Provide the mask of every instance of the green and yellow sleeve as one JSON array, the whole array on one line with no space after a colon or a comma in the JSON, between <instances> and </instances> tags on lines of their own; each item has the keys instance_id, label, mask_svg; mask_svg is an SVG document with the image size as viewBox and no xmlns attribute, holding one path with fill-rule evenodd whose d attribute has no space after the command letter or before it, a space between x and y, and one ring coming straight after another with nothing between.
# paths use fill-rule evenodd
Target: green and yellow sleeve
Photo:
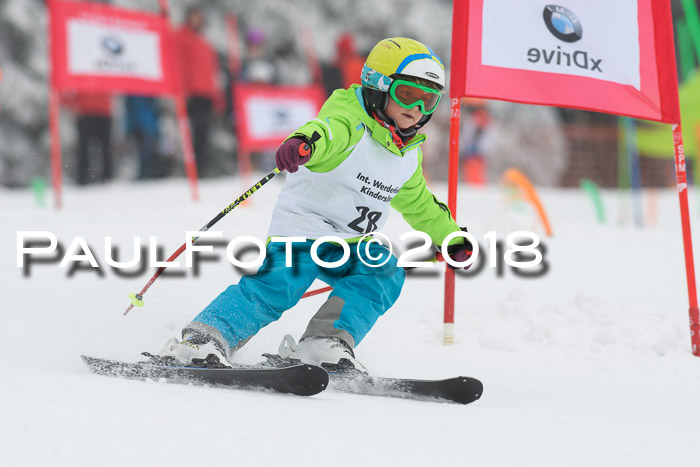
<instances>
[{"instance_id":1,"label":"green and yellow sleeve","mask_svg":"<svg viewBox=\"0 0 700 467\"><path fill-rule=\"evenodd\" d=\"M447 235L460 229L451 214L447 206L436 198L426 185L422 170L422 152L419 156L419 164L413 175L402 187L391 202L392 207L398 211L413 229L427 233L434 244L440 246ZM449 244L459 244L464 242L463 238L457 237Z\"/></svg>"}]
</instances>

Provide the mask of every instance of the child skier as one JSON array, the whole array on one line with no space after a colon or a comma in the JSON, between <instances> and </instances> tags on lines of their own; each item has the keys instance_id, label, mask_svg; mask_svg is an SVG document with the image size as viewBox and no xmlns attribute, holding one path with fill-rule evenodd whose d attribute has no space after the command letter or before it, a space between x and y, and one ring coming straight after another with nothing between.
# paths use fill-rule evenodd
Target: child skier
<instances>
[{"instance_id":1,"label":"child skier","mask_svg":"<svg viewBox=\"0 0 700 467\"><path fill-rule=\"evenodd\" d=\"M280 146L276 153L277 168L290 172L273 211L265 260L256 274L245 276L213 300L182 332L183 340L171 339L159 354L163 357L172 357L184 364L192 364L194 359L211 360L213 354L222 364L263 327L278 319L284 311L294 306L316 278L332 286L334 290L312 319L298 344L287 335L280 348L280 356L330 368L367 371L355 358L353 351L377 321L398 299L406 275L393 256L381 267L369 267L367 258L388 257L388 249L374 241L357 250L352 244L364 234L379 230L385 223L392 205L414 229L426 232L438 246L448 234L460 230L446 206L435 198L426 186L421 167L422 157L420 146L426 138L416 132L429 121L440 99L446 78L443 64L430 48L412 39L398 37L381 40L370 52L362 72L361 85L335 91L322 108L317 118L303 125ZM349 259L340 267L326 268L314 263L310 251L313 240L326 236L341 237L351 244ZM454 261L465 262L471 254L471 243L458 236L450 245L447 252ZM322 243L317 251L318 259L333 263L343 257L343 248L335 243ZM273 241L277 237L305 237L307 241L293 243L292 267L285 267L286 243Z\"/></svg>"}]
</instances>

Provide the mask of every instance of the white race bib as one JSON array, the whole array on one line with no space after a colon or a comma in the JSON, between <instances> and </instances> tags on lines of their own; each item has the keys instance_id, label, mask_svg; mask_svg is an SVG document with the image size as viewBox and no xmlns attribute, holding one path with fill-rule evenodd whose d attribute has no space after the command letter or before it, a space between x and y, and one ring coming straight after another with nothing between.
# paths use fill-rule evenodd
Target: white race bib
<instances>
[{"instance_id":1,"label":"white race bib","mask_svg":"<svg viewBox=\"0 0 700 467\"><path fill-rule=\"evenodd\" d=\"M405 182L409 180L418 167L419 148L406 151L401 158L379 144L365 128L365 133L346 159L334 169L326 173L313 172L303 166L294 174L288 174L286 183L280 194L273 213L268 236L303 236L309 239L315 239L329 235L345 238L357 237L382 228L388 217L391 201Z\"/></svg>"}]
</instances>

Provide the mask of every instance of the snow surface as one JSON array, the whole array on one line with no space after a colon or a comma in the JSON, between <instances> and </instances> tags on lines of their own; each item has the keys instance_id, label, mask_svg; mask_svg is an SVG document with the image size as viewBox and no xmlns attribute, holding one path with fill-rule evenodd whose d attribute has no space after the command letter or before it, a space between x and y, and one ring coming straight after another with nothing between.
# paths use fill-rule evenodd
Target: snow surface
<instances>
[{"instance_id":1,"label":"snow surface","mask_svg":"<svg viewBox=\"0 0 700 467\"><path fill-rule=\"evenodd\" d=\"M697 466L700 407L700 360L691 355L677 194L673 190L645 193L645 199L658 205L658 222L644 230L618 224L617 218L629 202L614 192L603 193L610 223L598 226L592 204L580 190L546 189L540 194L553 222L554 238L544 238L550 270L543 278L524 279L507 270L501 278L489 267L473 278L457 277L456 345L442 346L442 276L409 277L400 300L379 322L357 349L357 356L376 375L439 378L462 374L481 378L486 388L481 400L467 406L367 397L328 392L309 398L234 390L113 379L90 375L80 359L81 354L136 362L141 351L155 351L239 275L225 261L203 264L200 277L159 279L145 297L146 307L123 317L129 293L138 291L151 275L123 280L104 265L104 237L109 235L128 257L134 236L155 236L169 254L183 242L186 230L197 230L248 187L249 182L218 179L201 183L202 202L192 203L184 180L66 189L63 211L37 207L30 191L0 191L0 278L3 288L2 382L0 386L0 460L7 466L303 465ZM461 188L457 218L479 237L494 229L501 239L514 230L541 230L530 208L510 204L502 187ZM74 236L83 235L103 267L104 277L83 269L71 277L55 263L35 265L27 279L16 265L16 234L20 230L52 230L66 248ZM275 179L215 226L228 239L245 234L264 238L281 180ZM285 333L298 337L324 297L307 298L254 338L236 357L242 362L257 362L262 352L275 351ZM393 240L409 228L395 212L384 230ZM691 193L691 217L698 219L695 193ZM435 192L445 200L446 186L435 185Z\"/></svg>"}]
</instances>

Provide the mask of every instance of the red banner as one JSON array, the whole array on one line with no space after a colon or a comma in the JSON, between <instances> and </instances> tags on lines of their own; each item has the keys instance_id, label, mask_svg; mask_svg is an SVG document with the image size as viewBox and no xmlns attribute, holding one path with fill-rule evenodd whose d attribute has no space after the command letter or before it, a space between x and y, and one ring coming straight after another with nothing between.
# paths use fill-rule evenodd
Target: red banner
<instances>
[{"instance_id":1,"label":"red banner","mask_svg":"<svg viewBox=\"0 0 700 467\"><path fill-rule=\"evenodd\" d=\"M597 111L677 124L680 120L670 0L618 0L614 2L592 2L588 0L561 0L554 6L550 0L454 0L451 88L451 97L471 96Z\"/></svg>"},{"instance_id":2,"label":"red banner","mask_svg":"<svg viewBox=\"0 0 700 467\"><path fill-rule=\"evenodd\" d=\"M178 88L175 48L167 18L161 16L92 3L60 1L49 1L51 17L52 80L54 89L97 92L119 92L152 95L175 94Z\"/></svg>"},{"instance_id":3,"label":"red banner","mask_svg":"<svg viewBox=\"0 0 700 467\"><path fill-rule=\"evenodd\" d=\"M685 155L682 140L671 5L670 0L617 0L610 2L583 0L559 0L553 5L550 0L453 0L453 14L451 87L452 107L450 141L449 207L456 213L456 203L460 97L471 96L597 111L669 123L673 125L675 163L685 258L693 355L700 356L700 310L698 305L688 199ZM451 342L454 317L454 274L448 270L445 285L445 342Z\"/></svg>"},{"instance_id":4,"label":"red banner","mask_svg":"<svg viewBox=\"0 0 700 467\"><path fill-rule=\"evenodd\" d=\"M324 101L324 90L318 86L271 86L240 83L233 86L233 96L239 145L243 152L274 149L280 145L283 140L305 123L315 118Z\"/></svg>"}]
</instances>

